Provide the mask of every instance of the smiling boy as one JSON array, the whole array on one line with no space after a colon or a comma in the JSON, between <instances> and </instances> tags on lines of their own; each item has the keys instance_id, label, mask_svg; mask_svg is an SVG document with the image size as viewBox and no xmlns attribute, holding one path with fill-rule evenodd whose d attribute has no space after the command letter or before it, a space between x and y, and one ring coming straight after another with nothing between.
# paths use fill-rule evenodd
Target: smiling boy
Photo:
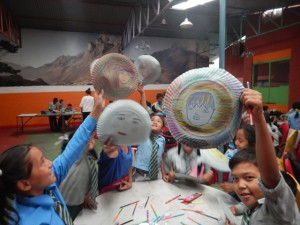
<instances>
[{"instance_id":1,"label":"smiling boy","mask_svg":"<svg viewBox=\"0 0 300 225\"><path fill-rule=\"evenodd\" d=\"M230 161L228 166L231 168L235 191L241 200L243 204L231 208L235 214L243 214L242 225L251 224L259 225L274 224L282 225L285 224L294 225L299 224L300 218L299 212L294 195L289 187L284 180L279 171L274 149L262 111L262 95L258 92L246 88L241 96L241 101L246 108L252 108L253 121L255 126L256 140L255 151L250 149L237 152Z\"/></svg>"}]
</instances>

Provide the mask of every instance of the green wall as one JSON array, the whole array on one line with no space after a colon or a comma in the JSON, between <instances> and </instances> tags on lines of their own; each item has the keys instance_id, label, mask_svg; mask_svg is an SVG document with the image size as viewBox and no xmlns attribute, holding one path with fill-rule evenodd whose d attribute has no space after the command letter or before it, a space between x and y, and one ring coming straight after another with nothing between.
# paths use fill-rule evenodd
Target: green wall
<instances>
[{"instance_id":1,"label":"green wall","mask_svg":"<svg viewBox=\"0 0 300 225\"><path fill-rule=\"evenodd\" d=\"M263 102L267 103L280 104L288 104L288 99L289 87L287 84L286 86L272 87L254 87L252 88L262 93L263 97Z\"/></svg>"}]
</instances>

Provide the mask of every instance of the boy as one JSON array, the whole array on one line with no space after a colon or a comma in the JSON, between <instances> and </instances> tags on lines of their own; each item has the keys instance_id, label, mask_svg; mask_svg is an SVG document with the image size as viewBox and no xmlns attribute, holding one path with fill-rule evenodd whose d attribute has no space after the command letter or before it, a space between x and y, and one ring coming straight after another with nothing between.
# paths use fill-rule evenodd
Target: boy
<instances>
[{"instance_id":1,"label":"boy","mask_svg":"<svg viewBox=\"0 0 300 225\"><path fill-rule=\"evenodd\" d=\"M247 150L236 153L229 163L229 167L231 168L235 191L241 200L243 204L231 208L234 214L243 214L242 225L251 224L259 225L262 224L276 224L281 225L285 224L294 225L299 224L300 218L299 211L296 204L295 198L291 190L284 180L279 171L273 144L262 112L263 108L262 103L262 95L258 92L246 88L241 96L241 101L246 108L251 108L255 127L256 139L256 146L255 144L256 153L252 150Z\"/></svg>"}]
</instances>

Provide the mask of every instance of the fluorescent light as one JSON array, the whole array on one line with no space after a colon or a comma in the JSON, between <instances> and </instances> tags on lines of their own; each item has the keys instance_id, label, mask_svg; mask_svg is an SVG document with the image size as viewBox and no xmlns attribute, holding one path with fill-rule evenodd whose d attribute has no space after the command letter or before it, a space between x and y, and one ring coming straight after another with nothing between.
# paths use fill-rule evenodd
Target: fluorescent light
<instances>
[{"instance_id":1,"label":"fluorescent light","mask_svg":"<svg viewBox=\"0 0 300 225\"><path fill-rule=\"evenodd\" d=\"M202 5L209 2L214 1L212 0L188 0L188 1L180 3L176 5L172 6L172 9L180 10L184 10L200 5Z\"/></svg>"}]
</instances>

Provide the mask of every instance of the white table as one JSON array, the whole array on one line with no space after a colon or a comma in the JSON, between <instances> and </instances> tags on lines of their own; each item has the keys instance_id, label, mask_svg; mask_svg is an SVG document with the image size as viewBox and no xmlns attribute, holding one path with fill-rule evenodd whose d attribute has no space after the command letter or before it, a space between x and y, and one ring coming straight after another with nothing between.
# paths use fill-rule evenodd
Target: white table
<instances>
[{"instance_id":1,"label":"white table","mask_svg":"<svg viewBox=\"0 0 300 225\"><path fill-rule=\"evenodd\" d=\"M230 206L237 203L230 195L211 187L205 185L190 183L167 183L161 180L155 180L157 181L134 182L131 189L123 192L113 191L105 193L97 197L98 206L98 210L88 210L84 209L78 216L74 222L74 225L106 225L117 224L112 222L122 206L139 200L137 207L133 216L132 215L135 204L124 207L116 221L121 224L132 219L134 221L127 223L128 225L139 224L147 219L147 209L149 213L149 222L150 224L156 217L151 207L152 204L158 216L161 215L170 215L170 213L177 214L184 213L184 215L165 220L158 221L158 225L176 225L187 224L191 225L195 223L188 219L188 216L203 225L213 225L224 224L225 215L218 203L217 197L221 198L225 203L226 205ZM203 196L194 201L196 202L200 202L204 204L183 204L181 200L176 199L167 204L165 202L180 194L182 199L196 192L201 192ZM184 211L179 209L184 208L199 210L203 210L207 214L220 219L219 221L191 211ZM144 206L148 196L150 196L146 208ZM240 217L236 219L240 222Z\"/></svg>"}]
</instances>

